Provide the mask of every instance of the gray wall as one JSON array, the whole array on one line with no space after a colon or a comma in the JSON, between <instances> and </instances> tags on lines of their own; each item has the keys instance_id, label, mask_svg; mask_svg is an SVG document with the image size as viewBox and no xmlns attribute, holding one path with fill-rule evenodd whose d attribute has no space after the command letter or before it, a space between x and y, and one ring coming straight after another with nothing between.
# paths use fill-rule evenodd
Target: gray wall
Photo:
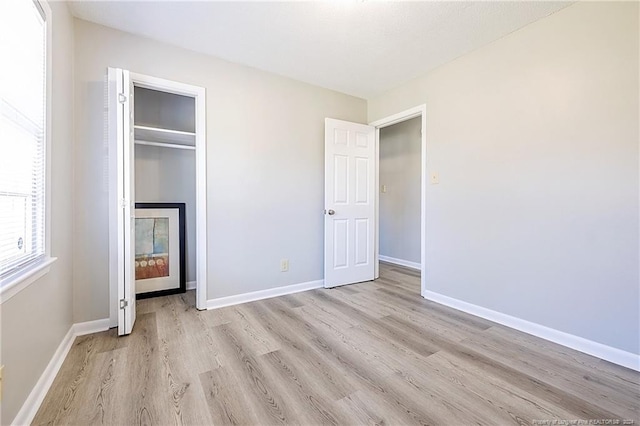
<instances>
[{"instance_id":1,"label":"gray wall","mask_svg":"<svg viewBox=\"0 0 640 426\"><path fill-rule=\"evenodd\" d=\"M73 21L65 3L49 2L53 17L52 111L50 151L51 219L51 254L59 259L51 266L50 272L4 303L0 307L1 339L0 364L4 365L3 389L0 423L10 425L72 324L72 246L73 224L73 113Z\"/></svg>"},{"instance_id":2,"label":"gray wall","mask_svg":"<svg viewBox=\"0 0 640 426\"><path fill-rule=\"evenodd\" d=\"M410 120L380 129L379 160L379 183L386 186L386 192L379 192L379 225L380 255L417 263L421 262L420 234L421 228L420 216L421 212L421 117L417 117Z\"/></svg>"},{"instance_id":3,"label":"gray wall","mask_svg":"<svg viewBox=\"0 0 640 426\"><path fill-rule=\"evenodd\" d=\"M208 299L321 279L323 275L323 196L324 118L329 117L366 123L366 102L360 99L231 63L76 19L75 82L76 110L75 191L78 202L76 208L74 258L74 320L78 322L109 317L108 263L90 260L108 258L108 199L107 146L104 139L104 81L107 66L124 68L136 72L205 87L207 91L208 242ZM282 257L290 260L290 272L279 272Z\"/></svg>"},{"instance_id":4,"label":"gray wall","mask_svg":"<svg viewBox=\"0 0 640 426\"><path fill-rule=\"evenodd\" d=\"M440 184L427 186L426 286L429 290L634 353L640 353L639 282L639 83L638 2L579 2L462 57L368 102L370 122L426 102L427 172L439 171Z\"/></svg>"}]
</instances>

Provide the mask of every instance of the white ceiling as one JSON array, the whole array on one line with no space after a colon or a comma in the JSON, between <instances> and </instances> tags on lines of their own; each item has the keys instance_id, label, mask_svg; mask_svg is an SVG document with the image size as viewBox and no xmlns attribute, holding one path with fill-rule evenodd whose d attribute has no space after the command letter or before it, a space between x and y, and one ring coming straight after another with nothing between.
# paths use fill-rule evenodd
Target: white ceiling
<instances>
[{"instance_id":1,"label":"white ceiling","mask_svg":"<svg viewBox=\"0 0 640 426\"><path fill-rule=\"evenodd\" d=\"M535 1L487 2L434 1L430 2L390 2L343 0L319 2L185 2L150 1L134 2L113 1L83 1L70 3L72 12L78 18L161 41L327 88L368 99L376 96L451 60L557 11L571 3Z\"/></svg>"}]
</instances>

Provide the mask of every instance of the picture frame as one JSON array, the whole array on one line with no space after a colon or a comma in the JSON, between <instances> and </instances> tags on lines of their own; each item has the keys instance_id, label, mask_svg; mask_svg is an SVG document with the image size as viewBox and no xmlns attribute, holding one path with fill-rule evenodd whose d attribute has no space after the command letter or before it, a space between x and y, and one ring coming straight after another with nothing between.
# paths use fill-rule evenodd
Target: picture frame
<instances>
[{"instance_id":1,"label":"picture frame","mask_svg":"<svg viewBox=\"0 0 640 426\"><path fill-rule=\"evenodd\" d=\"M135 258L134 263L135 271L136 299L142 299L186 292L185 233L185 203L176 203L143 202L135 204Z\"/></svg>"}]
</instances>

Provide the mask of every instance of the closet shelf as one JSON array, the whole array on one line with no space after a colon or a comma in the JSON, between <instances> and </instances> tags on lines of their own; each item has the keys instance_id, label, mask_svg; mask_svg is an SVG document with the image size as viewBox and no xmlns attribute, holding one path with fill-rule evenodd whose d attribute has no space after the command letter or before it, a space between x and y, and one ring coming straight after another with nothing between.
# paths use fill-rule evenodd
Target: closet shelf
<instances>
[{"instance_id":1,"label":"closet shelf","mask_svg":"<svg viewBox=\"0 0 640 426\"><path fill-rule=\"evenodd\" d=\"M196 150L195 146L190 145L176 144L164 142L157 142L141 140L136 139L134 142L138 145L153 146L171 148L183 149L188 150Z\"/></svg>"},{"instance_id":2,"label":"closet shelf","mask_svg":"<svg viewBox=\"0 0 640 426\"><path fill-rule=\"evenodd\" d=\"M159 146L164 146L167 144L178 145L187 149L195 148L195 132L188 132L161 128L138 125L134 125L134 136L136 143L143 142L148 145L152 143L157 144L164 144Z\"/></svg>"}]
</instances>

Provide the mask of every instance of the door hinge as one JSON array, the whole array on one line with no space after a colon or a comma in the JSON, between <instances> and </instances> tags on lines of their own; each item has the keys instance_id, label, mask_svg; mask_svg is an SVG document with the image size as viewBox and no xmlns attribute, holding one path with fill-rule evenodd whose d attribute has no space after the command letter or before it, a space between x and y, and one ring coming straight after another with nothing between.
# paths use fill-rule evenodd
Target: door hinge
<instances>
[{"instance_id":1,"label":"door hinge","mask_svg":"<svg viewBox=\"0 0 640 426\"><path fill-rule=\"evenodd\" d=\"M128 300L124 299L121 299L120 302L120 309L125 309L128 305Z\"/></svg>"},{"instance_id":2,"label":"door hinge","mask_svg":"<svg viewBox=\"0 0 640 426\"><path fill-rule=\"evenodd\" d=\"M127 98L123 93L119 93L118 95L118 99L119 103L123 103L122 104L126 103L127 99Z\"/></svg>"},{"instance_id":3,"label":"door hinge","mask_svg":"<svg viewBox=\"0 0 640 426\"><path fill-rule=\"evenodd\" d=\"M121 199L120 201L120 205L122 209L124 209L128 207L128 203L126 199Z\"/></svg>"}]
</instances>

